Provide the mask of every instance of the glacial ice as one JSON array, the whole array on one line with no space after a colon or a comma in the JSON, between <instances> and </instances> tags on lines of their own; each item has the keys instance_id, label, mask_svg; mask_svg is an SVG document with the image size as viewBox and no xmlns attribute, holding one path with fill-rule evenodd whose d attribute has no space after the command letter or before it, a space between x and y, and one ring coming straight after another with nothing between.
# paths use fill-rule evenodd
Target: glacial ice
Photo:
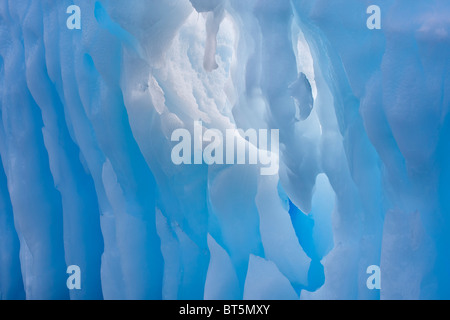
<instances>
[{"instance_id":1,"label":"glacial ice","mask_svg":"<svg viewBox=\"0 0 450 320\"><path fill-rule=\"evenodd\" d=\"M450 2L443 0L412 1L402 0L174 0L154 1L132 0L0 0L0 299L433 299L450 298L450 117ZM174 165L171 160L171 133L181 127L193 133L195 121L202 121L204 129L280 129L279 173L262 177L259 165ZM366 26L368 5L377 4L382 12L382 30L369 30ZM77 264L82 271L82 290L68 290L66 268ZM381 267L382 290L368 290L366 269L373 264ZM66 29L67 7L74 4L81 8L81 30Z\"/></svg>"}]
</instances>

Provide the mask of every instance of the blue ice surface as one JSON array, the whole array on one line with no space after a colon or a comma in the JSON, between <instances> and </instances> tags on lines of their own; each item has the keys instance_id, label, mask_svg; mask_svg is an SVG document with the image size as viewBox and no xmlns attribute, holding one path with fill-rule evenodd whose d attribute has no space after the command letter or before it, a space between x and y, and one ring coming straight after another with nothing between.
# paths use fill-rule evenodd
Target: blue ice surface
<instances>
[{"instance_id":1,"label":"blue ice surface","mask_svg":"<svg viewBox=\"0 0 450 320\"><path fill-rule=\"evenodd\" d=\"M379 0L381 30L367 28L369 2L357 0L177 0L153 1L131 0L80 0L81 30L66 28L67 10L73 1L20 0L0 2L0 299L450 299L450 119L450 2L442 0ZM194 135L194 121L201 121L205 129L279 130L279 170L275 176L262 176L259 165L175 165L171 158L171 132L182 127ZM369 290L366 285L368 266L381 266L381 290ZM68 290L66 268L76 264L81 270L81 290ZM247 143L247 150L259 147Z\"/></svg>"}]
</instances>

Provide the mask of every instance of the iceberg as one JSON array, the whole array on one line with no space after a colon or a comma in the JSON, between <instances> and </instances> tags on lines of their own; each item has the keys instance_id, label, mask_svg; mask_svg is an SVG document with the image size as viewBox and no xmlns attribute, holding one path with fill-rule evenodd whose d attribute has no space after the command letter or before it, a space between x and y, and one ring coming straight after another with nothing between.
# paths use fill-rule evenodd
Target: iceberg
<instances>
[{"instance_id":1,"label":"iceberg","mask_svg":"<svg viewBox=\"0 0 450 320\"><path fill-rule=\"evenodd\" d=\"M372 3L356 0L175 0L153 1L129 0L2 0L0 10L0 299L207 299L290 299L450 299L450 116L450 2L444 1L377 0ZM193 160L173 162L173 133L179 130L194 138L189 151L178 155ZM235 132L242 158L219 162L217 152L224 149L226 132ZM381 289L367 286L371 265L380 267ZM276 162L277 171L261 174L268 165L252 158L253 153ZM78 266L79 274L67 273L71 266ZM251 135L277 131L278 135ZM67 284L79 280L79 289Z\"/></svg>"}]
</instances>

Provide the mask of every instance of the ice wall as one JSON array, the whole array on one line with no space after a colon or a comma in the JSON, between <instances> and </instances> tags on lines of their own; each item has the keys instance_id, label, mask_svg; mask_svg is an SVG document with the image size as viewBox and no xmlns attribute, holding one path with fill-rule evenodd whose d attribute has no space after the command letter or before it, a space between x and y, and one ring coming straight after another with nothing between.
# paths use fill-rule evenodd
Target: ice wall
<instances>
[{"instance_id":1,"label":"ice wall","mask_svg":"<svg viewBox=\"0 0 450 320\"><path fill-rule=\"evenodd\" d=\"M0 0L0 298L43 299L309 299L450 298L449 254L449 130L448 115L449 101L450 4L445 1L376 0L382 12L382 30L370 30L366 27L367 9L374 1L348 0L175 0L155 1L133 0ZM174 165L171 159L171 133L182 127L194 134L194 121L201 121L205 129L280 129L279 174L261 177L259 165ZM82 271L82 290L68 290L66 267L77 264ZM382 290L367 289L367 266L380 265L382 273ZM81 8L81 31L66 28L67 7L74 4Z\"/></svg>"}]
</instances>

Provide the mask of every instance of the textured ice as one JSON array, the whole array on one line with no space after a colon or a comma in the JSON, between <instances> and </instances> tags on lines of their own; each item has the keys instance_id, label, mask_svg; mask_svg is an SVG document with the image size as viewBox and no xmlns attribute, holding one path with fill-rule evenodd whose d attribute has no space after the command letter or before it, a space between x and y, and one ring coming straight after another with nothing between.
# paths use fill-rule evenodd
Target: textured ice
<instances>
[{"instance_id":1,"label":"textured ice","mask_svg":"<svg viewBox=\"0 0 450 320\"><path fill-rule=\"evenodd\" d=\"M0 299L405 299L450 298L450 165L450 2L443 0L412 1L402 0L180 0L149 1L137 0L0 0ZM280 129L279 174L260 176L260 165L174 165L171 159L171 132L182 127L193 133L195 121L201 121L206 129ZM367 29L367 7L376 3L382 11L382 30ZM82 272L82 290L68 290L66 268L77 264ZM366 269L373 264L381 267L382 290L368 290ZM68 30L66 7L75 4L81 8L81 30Z\"/></svg>"}]
</instances>

